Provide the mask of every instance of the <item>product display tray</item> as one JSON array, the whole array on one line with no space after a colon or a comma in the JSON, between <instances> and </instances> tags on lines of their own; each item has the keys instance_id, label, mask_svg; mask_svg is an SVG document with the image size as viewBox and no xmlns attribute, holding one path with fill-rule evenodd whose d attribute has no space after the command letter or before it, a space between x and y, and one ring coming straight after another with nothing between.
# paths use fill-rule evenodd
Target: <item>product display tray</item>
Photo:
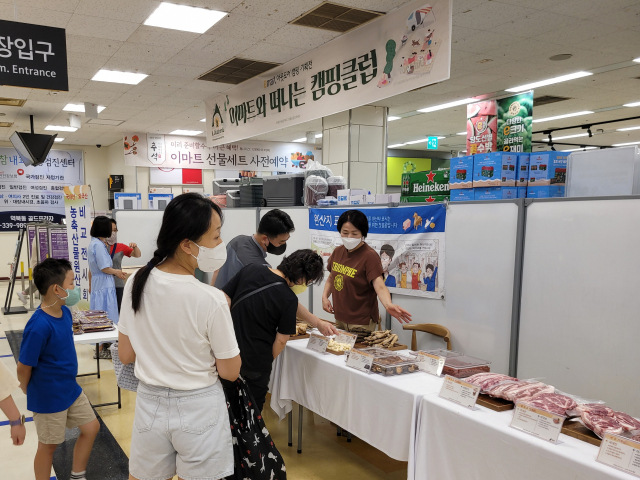
<instances>
[{"instance_id":1,"label":"product display tray","mask_svg":"<svg viewBox=\"0 0 640 480\"><path fill-rule=\"evenodd\" d=\"M576 420L566 420L562 426L561 433L572 437L585 442L599 447L601 444L601 439L594 433L586 427L580 422Z\"/></svg>"},{"instance_id":2,"label":"product display tray","mask_svg":"<svg viewBox=\"0 0 640 480\"><path fill-rule=\"evenodd\" d=\"M368 345L364 343L360 342L359 342L355 344L354 348L359 349L361 349L373 347L377 347L390 351L394 351L407 350L409 346L405 345L396 343L393 347L389 348L382 347L377 345Z\"/></svg>"},{"instance_id":3,"label":"product display tray","mask_svg":"<svg viewBox=\"0 0 640 480\"><path fill-rule=\"evenodd\" d=\"M332 350L328 348L326 350L327 354L328 353L339 356L347 354L346 353L346 351L340 351Z\"/></svg>"},{"instance_id":4,"label":"product display tray","mask_svg":"<svg viewBox=\"0 0 640 480\"><path fill-rule=\"evenodd\" d=\"M492 397L486 394L480 393L476 402L477 404L494 411L501 412L515 409L514 408L514 403L503 399L499 398Z\"/></svg>"},{"instance_id":5,"label":"product display tray","mask_svg":"<svg viewBox=\"0 0 640 480\"><path fill-rule=\"evenodd\" d=\"M290 341L293 340L305 339L310 338L310 334L305 334L301 335L291 335L289 338Z\"/></svg>"}]
</instances>

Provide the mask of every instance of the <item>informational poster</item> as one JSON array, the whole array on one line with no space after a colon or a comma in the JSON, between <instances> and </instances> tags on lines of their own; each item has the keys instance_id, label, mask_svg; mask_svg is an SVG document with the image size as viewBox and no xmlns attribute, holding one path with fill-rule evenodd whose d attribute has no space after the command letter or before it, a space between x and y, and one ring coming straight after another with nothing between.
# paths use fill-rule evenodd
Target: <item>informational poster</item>
<instances>
[{"instance_id":1,"label":"informational poster","mask_svg":"<svg viewBox=\"0 0 640 480\"><path fill-rule=\"evenodd\" d=\"M48 227L50 257L58 259L69 259L68 240L67 228L55 227Z\"/></svg>"},{"instance_id":2,"label":"informational poster","mask_svg":"<svg viewBox=\"0 0 640 480\"><path fill-rule=\"evenodd\" d=\"M533 90L524 93L497 100L497 125L498 129L497 142L497 151L514 152L532 152L532 141Z\"/></svg>"},{"instance_id":3,"label":"informational poster","mask_svg":"<svg viewBox=\"0 0 640 480\"><path fill-rule=\"evenodd\" d=\"M42 262L49 257L48 234L48 226L38 226L36 227L38 246L38 262Z\"/></svg>"},{"instance_id":4,"label":"informational poster","mask_svg":"<svg viewBox=\"0 0 640 480\"><path fill-rule=\"evenodd\" d=\"M155 193L150 193L148 197L149 197L149 209L154 210L164 210L169 203L170 203L174 196L172 193L161 193L163 194L158 193L154 194Z\"/></svg>"},{"instance_id":5,"label":"informational poster","mask_svg":"<svg viewBox=\"0 0 640 480\"><path fill-rule=\"evenodd\" d=\"M311 160L322 161L322 150L320 144L294 143L259 141L244 141L207 148L204 137L198 137L167 135L160 136L140 133L125 133L123 138L125 164L131 166L157 167L167 171L174 169L188 169L245 170L251 171L299 173L305 169L307 163Z\"/></svg>"},{"instance_id":6,"label":"informational poster","mask_svg":"<svg viewBox=\"0 0 640 480\"><path fill-rule=\"evenodd\" d=\"M467 154L470 155L487 153L496 151L497 139L497 106L495 100L489 100L467 105Z\"/></svg>"},{"instance_id":7,"label":"informational poster","mask_svg":"<svg viewBox=\"0 0 640 480\"><path fill-rule=\"evenodd\" d=\"M82 184L84 180L82 164L83 152L76 150L51 150L44 163L38 166L25 166L21 159L13 148L0 148L0 231L16 231L20 228L24 228L26 223L46 221L54 223L60 223L65 211L64 207L63 188L66 186Z\"/></svg>"},{"instance_id":8,"label":"informational poster","mask_svg":"<svg viewBox=\"0 0 640 480\"><path fill-rule=\"evenodd\" d=\"M28 258L29 264L32 268L35 265L36 261L34 257L35 251L33 248L34 244L34 241L36 237L36 225L31 224L27 226L28 248Z\"/></svg>"},{"instance_id":9,"label":"informational poster","mask_svg":"<svg viewBox=\"0 0 640 480\"><path fill-rule=\"evenodd\" d=\"M444 298L445 288L445 237L446 207L442 204L437 205L377 208L362 208L369 221L369 231L365 242L380 255L385 283L391 293L439 299ZM343 245L337 226L340 215L349 209L309 209L309 224L311 239L311 249L321 255L325 262L325 267L330 256L336 247ZM356 272L351 268L335 263L332 268L336 273L334 280L336 289L341 289L345 281L344 276L353 276Z\"/></svg>"},{"instance_id":10,"label":"informational poster","mask_svg":"<svg viewBox=\"0 0 640 480\"><path fill-rule=\"evenodd\" d=\"M207 145L213 146L234 142L372 103L448 79L450 75L451 47L452 0L414 0L368 23L282 65L248 80L227 91L205 101ZM429 107L429 96L425 95L424 107Z\"/></svg>"},{"instance_id":11,"label":"informational poster","mask_svg":"<svg viewBox=\"0 0 640 480\"><path fill-rule=\"evenodd\" d=\"M119 192L114 194L114 209L142 209L141 197L141 193L125 193Z\"/></svg>"},{"instance_id":12,"label":"informational poster","mask_svg":"<svg viewBox=\"0 0 640 480\"><path fill-rule=\"evenodd\" d=\"M89 277L88 248L91 240L90 233L91 226L90 209L91 202L90 197L90 187L86 185L77 186L64 188L64 202L67 221L67 230L69 258L74 272L74 285L81 288L81 301L77 306L81 309L89 309Z\"/></svg>"}]
</instances>

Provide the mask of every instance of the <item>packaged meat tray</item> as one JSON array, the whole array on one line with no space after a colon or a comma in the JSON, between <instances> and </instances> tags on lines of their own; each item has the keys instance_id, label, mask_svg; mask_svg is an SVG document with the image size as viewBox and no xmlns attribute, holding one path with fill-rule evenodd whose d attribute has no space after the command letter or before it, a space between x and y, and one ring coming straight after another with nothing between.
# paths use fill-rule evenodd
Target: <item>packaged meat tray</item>
<instances>
[{"instance_id":1,"label":"packaged meat tray","mask_svg":"<svg viewBox=\"0 0 640 480\"><path fill-rule=\"evenodd\" d=\"M518 382L518 379L503 374L484 372L480 372L482 373L477 373L469 377L464 381L466 381L480 387L483 392L487 392L497 385L509 381L514 382Z\"/></svg>"},{"instance_id":2,"label":"packaged meat tray","mask_svg":"<svg viewBox=\"0 0 640 480\"><path fill-rule=\"evenodd\" d=\"M435 355L446 358L462 356L464 354L450 350L442 349L438 349L436 350L430 350L426 352L430 354Z\"/></svg>"},{"instance_id":3,"label":"packaged meat tray","mask_svg":"<svg viewBox=\"0 0 640 480\"><path fill-rule=\"evenodd\" d=\"M458 356L450 357L446 358L444 367L442 371L443 375L449 375L456 378L466 378L478 373L490 371L491 362L465 355L460 355Z\"/></svg>"},{"instance_id":4,"label":"packaged meat tray","mask_svg":"<svg viewBox=\"0 0 640 480\"><path fill-rule=\"evenodd\" d=\"M373 363L371 369L372 372L380 374L384 376L391 376L400 375L417 372L419 369L418 365L406 357L395 355L390 355L376 358Z\"/></svg>"},{"instance_id":5,"label":"packaged meat tray","mask_svg":"<svg viewBox=\"0 0 640 480\"><path fill-rule=\"evenodd\" d=\"M530 399L525 402L529 405L560 415L566 416L568 411L575 409L577 407L577 403L571 398L565 395L553 393L541 393Z\"/></svg>"}]
</instances>

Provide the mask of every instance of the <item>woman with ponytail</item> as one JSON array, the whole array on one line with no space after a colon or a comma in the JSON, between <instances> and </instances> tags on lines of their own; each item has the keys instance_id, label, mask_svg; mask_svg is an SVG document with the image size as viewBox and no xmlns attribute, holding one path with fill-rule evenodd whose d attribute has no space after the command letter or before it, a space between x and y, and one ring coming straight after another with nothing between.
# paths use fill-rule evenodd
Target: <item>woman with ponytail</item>
<instances>
[{"instance_id":1,"label":"woman with ponytail","mask_svg":"<svg viewBox=\"0 0 640 480\"><path fill-rule=\"evenodd\" d=\"M234 462L229 419L223 390L218 377L235 382L239 374L241 362L228 304L222 292L197 280L194 275L196 267L205 272L215 272L226 261L226 248L220 237L222 214L217 204L195 193L187 193L174 198L165 209L154 255L150 262L127 281L124 291L119 324L119 357L123 364L135 362L135 374L139 381L130 456L130 479L171 478L177 474L179 478L224 478L234 472Z\"/></svg>"}]
</instances>

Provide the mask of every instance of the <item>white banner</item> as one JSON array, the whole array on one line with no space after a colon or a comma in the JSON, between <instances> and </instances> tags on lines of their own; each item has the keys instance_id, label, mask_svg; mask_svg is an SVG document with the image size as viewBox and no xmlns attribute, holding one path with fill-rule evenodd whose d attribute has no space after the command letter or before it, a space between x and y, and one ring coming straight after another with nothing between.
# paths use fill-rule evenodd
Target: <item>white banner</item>
<instances>
[{"instance_id":1,"label":"white banner","mask_svg":"<svg viewBox=\"0 0 640 480\"><path fill-rule=\"evenodd\" d=\"M47 220L58 224L65 213L63 191L64 186L83 184L82 151L51 150L43 164L38 166L25 166L21 159L13 148L0 148L0 231L15 231L28 222L37 222Z\"/></svg>"},{"instance_id":2,"label":"white banner","mask_svg":"<svg viewBox=\"0 0 640 480\"><path fill-rule=\"evenodd\" d=\"M247 141L211 147L206 147L205 138L168 135L155 135L139 133L126 133L123 140L125 164L130 166L157 167L165 169L212 169L299 173L310 160L322 161L321 145L301 143L286 143L262 141Z\"/></svg>"},{"instance_id":3,"label":"white banner","mask_svg":"<svg viewBox=\"0 0 640 480\"><path fill-rule=\"evenodd\" d=\"M69 257L74 273L74 282L81 290L81 302L77 305L81 309L89 309L89 277L88 248L91 240L90 233L91 226L90 207L91 203L90 196L90 188L87 184L73 187L64 187L64 206L66 214Z\"/></svg>"},{"instance_id":4,"label":"white banner","mask_svg":"<svg viewBox=\"0 0 640 480\"><path fill-rule=\"evenodd\" d=\"M207 145L220 145L248 138L375 102L428 85L448 79L450 75L451 47L452 0L431 0L430 4L422 0L415 0L370 23L340 37L272 70L248 80L233 88L206 101ZM425 107L429 97L425 94Z\"/></svg>"}]
</instances>

